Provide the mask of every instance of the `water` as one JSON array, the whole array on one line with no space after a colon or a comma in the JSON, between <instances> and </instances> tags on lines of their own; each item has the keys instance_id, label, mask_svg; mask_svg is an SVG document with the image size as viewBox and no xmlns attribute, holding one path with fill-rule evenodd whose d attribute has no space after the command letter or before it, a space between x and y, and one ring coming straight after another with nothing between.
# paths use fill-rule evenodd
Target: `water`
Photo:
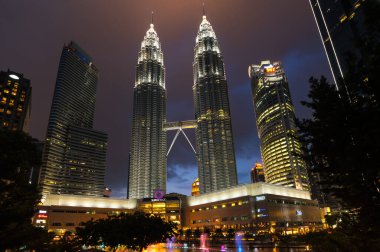
<instances>
[{"instance_id":1,"label":"water","mask_svg":"<svg viewBox=\"0 0 380 252\"><path fill-rule=\"evenodd\" d=\"M291 248L265 247L252 247L248 248L248 247L243 245L232 248L227 245L220 245L220 247L205 247L199 248L192 244L173 244L172 247L166 247L166 244L158 244L149 247L145 252L220 252L218 251L225 252L301 252L308 251L304 248L298 247ZM235 244L238 245L239 243ZM181 248L178 247L181 246Z\"/></svg>"}]
</instances>

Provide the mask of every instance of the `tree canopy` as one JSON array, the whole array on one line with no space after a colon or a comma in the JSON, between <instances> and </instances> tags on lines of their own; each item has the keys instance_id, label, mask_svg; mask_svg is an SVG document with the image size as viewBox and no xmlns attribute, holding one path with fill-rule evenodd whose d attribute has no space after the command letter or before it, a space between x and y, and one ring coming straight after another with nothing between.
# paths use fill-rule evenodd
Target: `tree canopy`
<instances>
[{"instance_id":1,"label":"tree canopy","mask_svg":"<svg viewBox=\"0 0 380 252\"><path fill-rule=\"evenodd\" d=\"M334 232L334 240L351 240L351 251L371 251L380 247L380 220L377 215L380 211L380 100L379 92L380 80L378 72L380 68L380 22L378 16L380 9L379 3L372 1L367 1L362 5L366 14L367 35L356 42L360 49L361 55L348 55L347 59L349 67L344 79L339 80L338 89L327 81L325 77L318 78L310 78L311 89L308 96L309 100L301 103L312 110L312 117L301 121L299 125L301 136L306 147L306 154L305 158L309 165L311 173L319 173L323 191L337 198L343 209L336 219L337 228Z\"/></svg>"},{"instance_id":2,"label":"tree canopy","mask_svg":"<svg viewBox=\"0 0 380 252\"><path fill-rule=\"evenodd\" d=\"M23 246L30 248L39 246L38 241L44 242L47 238L47 232L41 229L32 226L31 219L35 212L35 207L39 201L40 197L38 192L37 185L28 183L33 166L36 169L40 164L40 154L36 147L33 143L33 139L24 133L5 130L0 130L0 224L0 251L7 249L17 249Z\"/></svg>"},{"instance_id":3,"label":"tree canopy","mask_svg":"<svg viewBox=\"0 0 380 252\"><path fill-rule=\"evenodd\" d=\"M175 226L174 223L163 221L160 217L151 215L152 216L139 212L132 214L121 214L117 216L111 216L106 219L93 220L83 223L83 227L77 228L77 235L81 244L88 246L97 246L101 245L108 246L113 249L123 245L130 249L143 251L142 250L147 248L151 244L161 242L165 242L167 238L171 238L175 234L174 231Z\"/></svg>"}]
</instances>

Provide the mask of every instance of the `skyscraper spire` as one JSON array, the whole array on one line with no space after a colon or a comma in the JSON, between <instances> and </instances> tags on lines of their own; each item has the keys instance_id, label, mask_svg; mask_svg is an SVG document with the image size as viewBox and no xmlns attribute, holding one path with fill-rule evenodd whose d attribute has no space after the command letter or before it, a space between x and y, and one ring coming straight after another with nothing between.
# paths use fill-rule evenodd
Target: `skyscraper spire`
<instances>
[{"instance_id":1,"label":"skyscraper spire","mask_svg":"<svg viewBox=\"0 0 380 252\"><path fill-rule=\"evenodd\" d=\"M203 17L207 16L206 15L205 8L205 2L203 0Z\"/></svg>"},{"instance_id":2,"label":"skyscraper spire","mask_svg":"<svg viewBox=\"0 0 380 252\"><path fill-rule=\"evenodd\" d=\"M128 198L151 198L156 190L166 192L166 134L163 129L163 125L166 120L166 101L165 78L165 69L163 59L163 54L161 50L161 45L153 24L153 12L152 12L150 28L147 31L141 44L136 69L136 75L134 93L133 114L130 165L129 169Z\"/></svg>"},{"instance_id":3,"label":"skyscraper spire","mask_svg":"<svg viewBox=\"0 0 380 252\"><path fill-rule=\"evenodd\" d=\"M232 131L227 84L223 58L220 52L218 40L212 27L204 14L203 18L198 30L194 52L193 74L194 78L193 93L194 97L195 115L197 123L196 134L198 171L201 194L227 188L232 186L237 185L237 176Z\"/></svg>"},{"instance_id":4,"label":"skyscraper spire","mask_svg":"<svg viewBox=\"0 0 380 252\"><path fill-rule=\"evenodd\" d=\"M154 13L152 10L151 15L151 25L154 25Z\"/></svg>"}]
</instances>

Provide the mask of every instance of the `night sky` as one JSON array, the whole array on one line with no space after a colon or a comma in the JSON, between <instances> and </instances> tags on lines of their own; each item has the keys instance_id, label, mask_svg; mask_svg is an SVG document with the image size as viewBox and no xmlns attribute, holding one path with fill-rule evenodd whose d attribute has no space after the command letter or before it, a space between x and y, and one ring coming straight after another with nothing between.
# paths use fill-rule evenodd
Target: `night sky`
<instances>
[{"instance_id":1,"label":"night sky","mask_svg":"<svg viewBox=\"0 0 380 252\"><path fill-rule=\"evenodd\" d=\"M98 85L94 128L108 133L109 137L105 183L112 188L114 197L125 197L127 185L128 153L130 142L132 116L133 90L138 51L144 35L149 27L151 11L154 11L154 24L162 45L166 69L167 107L167 121L187 120L194 119L192 88L193 83L192 67L195 39L202 17L202 0L68 0L62 1L40 0L0 0L0 71L9 69L23 74L31 81L33 89L32 100L32 113L30 135L43 141L45 137L62 45L72 40L76 42L93 58L93 62L100 71ZM305 0L207 0L206 5L206 14L216 33L224 57L229 88L230 104L239 183L246 183L250 182L249 172L254 163L260 160L260 152L255 123L250 84L247 73L248 64L259 64L261 60L282 60L288 78L297 116L304 117L311 113L300 105L300 101L307 99L309 77L324 75L331 80L331 75L309 3ZM184 137L180 136L168 158L168 192L177 192L189 195L191 190L191 183L197 176L197 169L195 157ZM186 130L194 145L195 141L193 130ZM168 144L169 146L176 132L168 132Z\"/></svg>"}]
</instances>

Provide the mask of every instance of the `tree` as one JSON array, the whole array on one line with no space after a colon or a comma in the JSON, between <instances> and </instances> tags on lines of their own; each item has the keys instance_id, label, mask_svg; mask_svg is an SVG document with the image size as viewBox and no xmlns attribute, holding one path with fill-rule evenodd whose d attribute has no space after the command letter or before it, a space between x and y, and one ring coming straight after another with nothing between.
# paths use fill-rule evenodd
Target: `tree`
<instances>
[{"instance_id":1,"label":"tree","mask_svg":"<svg viewBox=\"0 0 380 252\"><path fill-rule=\"evenodd\" d=\"M235 229L231 228L230 227L227 231L227 233L226 237L231 240L232 239L236 238L235 237Z\"/></svg>"},{"instance_id":2,"label":"tree","mask_svg":"<svg viewBox=\"0 0 380 252\"><path fill-rule=\"evenodd\" d=\"M39 167L41 155L33 143L33 139L25 133L5 130L0 130L0 224L0 251L7 249L16 249L22 247L30 248L35 246L39 247L38 241L47 242L47 232L39 228L32 227L31 219L35 213L37 204L40 198L37 186L29 183L29 178L33 167Z\"/></svg>"},{"instance_id":3,"label":"tree","mask_svg":"<svg viewBox=\"0 0 380 252\"><path fill-rule=\"evenodd\" d=\"M195 229L193 233L194 237L198 239L199 237L200 239L201 233L201 232L199 228Z\"/></svg>"},{"instance_id":4,"label":"tree","mask_svg":"<svg viewBox=\"0 0 380 252\"><path fill-rule=\"evenodd\" d=\"M121 214L118 216L113 216L106 219L93 220L83 223L83 227L77 228L77 235L81 244L88 246L98 246L102 244L113 249L117 248L119 245L123 245L130 249L142 251L152 244L160 242L164 242L167 238L171 238L175 233L174 232L175 224L171 222L165 222L158 216L150 216L139 212L132 214Z\"/></svg>"},{"instance_id":5,"label":"tree","mask_svg":"<svg viewBox=\"0 0 380 252\"><path fill-rule=\"evenodd\" d=\"M320 174L322 190L338 199L344 211L338 213L336 220L337 228L332 234L324 234L337 244L341 241L351 241L351 251L368 251L377 250L380 246L380 221L377 215L380 211L380 99L379 92L380 80L378 72L380 68L380 22L378 16L380 5L374 1L367 1L362 3L367 15L368 35L357 41L362 55L349 55L348 60L349 69L344 80L339 80L339 91L323 77L319 79L310 78L311 89L309 95L309 100L301 103L312 110L312 118L302 120L299 124L301 136L305 146L305 159L309 165L311 172ZM321 244L317 242L317 246Z\"/></svg>"},{"instance_id":6,"label":"tree","mask_svg":"<svg viewBox=\"0 0 380 252\"><path fill-rule=\"evenodd\" d=\"M220 239L224 238L223 232L222 229L218 228L218 230L217 228L213 234L212 239L213 237L213 241L218 242L219 242Z\"/></svg>"},{"instance_id":7,"label":"tree","mask_svg":"<svg viewBox=\"0 0 380 252\"><path fill-rule=\"evenodd\" d=\"M193 233L191 229L187 229L185 232L185 235L186 237L188 243L190 241L188 240L192 237Z\"/></svg>"}]
</instances>

